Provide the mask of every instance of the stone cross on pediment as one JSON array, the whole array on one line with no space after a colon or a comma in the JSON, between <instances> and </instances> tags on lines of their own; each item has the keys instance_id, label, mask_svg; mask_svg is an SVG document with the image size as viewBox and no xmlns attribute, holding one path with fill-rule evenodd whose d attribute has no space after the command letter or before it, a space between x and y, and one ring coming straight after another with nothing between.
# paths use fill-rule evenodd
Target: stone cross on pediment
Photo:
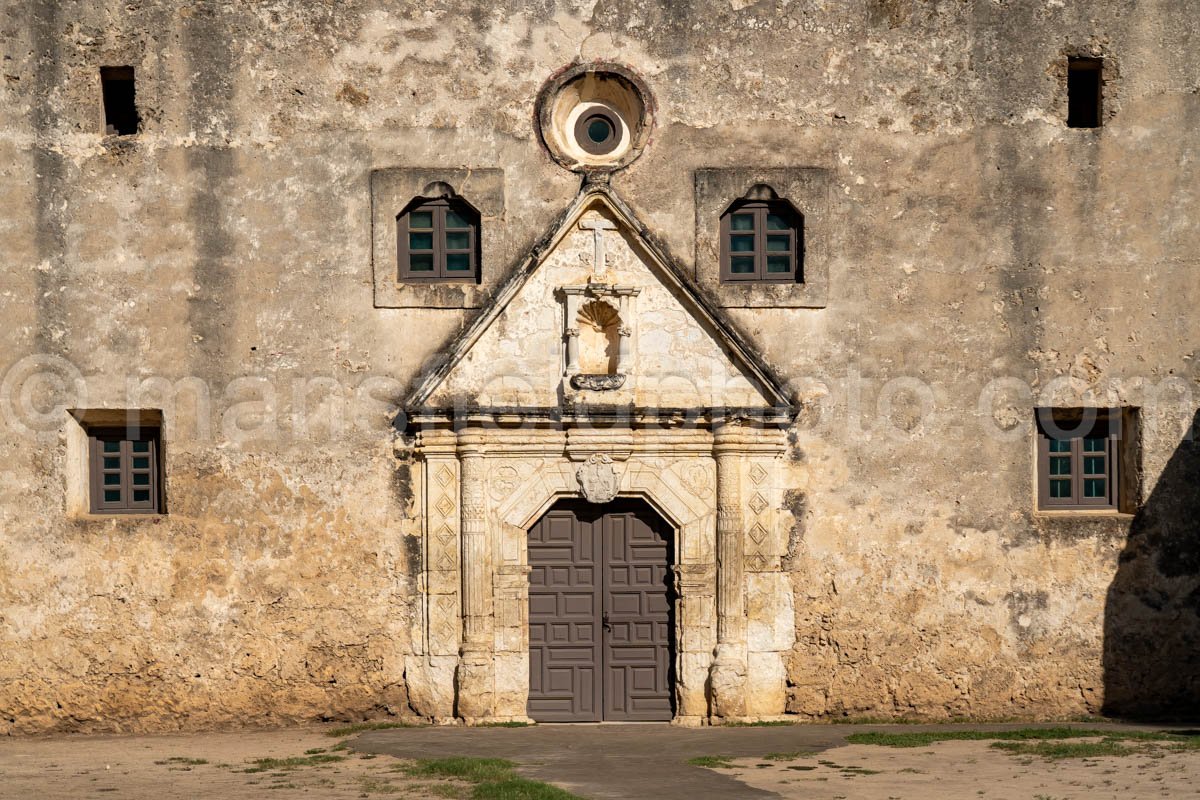
<instances>
[{"instance_id":1,"label":"stone cross on pediment","mask_svg":"<svg viewBox=\"0 0 1200 800\"><path fill-rule=\"evenodd\" d=\"M604 231L617 229L613 222L603 218L594 218L579 221L579 229L592 231L594 238L594 253L592 265L592 273L588 283L610 283L606 261L606 256L604 236Z\"/></svg>"}]
</instances>

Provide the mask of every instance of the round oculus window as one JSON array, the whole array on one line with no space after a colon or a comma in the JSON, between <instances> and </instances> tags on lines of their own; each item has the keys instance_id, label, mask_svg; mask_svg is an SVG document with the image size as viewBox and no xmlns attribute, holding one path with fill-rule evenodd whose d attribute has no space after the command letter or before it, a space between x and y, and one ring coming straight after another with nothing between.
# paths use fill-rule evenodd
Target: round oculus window
<instances>
[{"instance_id":1,"label":"round oculus window","mask_svg":"<svg viewBox=\"0 0 1200 800\"><path fill-rule=\"evenodd\" d=\"M578 145L587 152L594 155L603 155L611 152L617 148L621 140L619 124L614 116L607 112L591 111L579 115L575 125L575 138Z\"/></svg>"}]
</instances>

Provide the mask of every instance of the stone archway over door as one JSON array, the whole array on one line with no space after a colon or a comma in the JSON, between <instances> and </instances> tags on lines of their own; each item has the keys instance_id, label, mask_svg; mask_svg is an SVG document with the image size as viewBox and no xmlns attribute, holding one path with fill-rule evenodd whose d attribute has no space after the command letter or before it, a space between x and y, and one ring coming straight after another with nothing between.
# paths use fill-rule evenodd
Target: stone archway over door
<instances>
[{"instance_id":1,"label":"stone archway over door","mask_svg":"<svg viewBox=\"0 0 1200 800\"><path fill-rule=\"evenodd\" d=\"M530 658L529 716L538 721L669 721L673 716L674 636L674 601L669 564L674 562L672 529L643 502L623 499L602 506L580 501L560 501L531 528L528 541L530 573L529 618Z\"/></svg>"}]
</instances>

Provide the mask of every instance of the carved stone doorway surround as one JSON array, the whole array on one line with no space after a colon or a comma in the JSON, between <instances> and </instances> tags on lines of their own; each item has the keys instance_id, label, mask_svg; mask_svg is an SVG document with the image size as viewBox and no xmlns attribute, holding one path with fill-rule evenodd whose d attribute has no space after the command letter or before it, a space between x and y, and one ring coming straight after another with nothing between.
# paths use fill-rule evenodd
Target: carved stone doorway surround
<instances>
[{"instance_id":1,"label":"carved stone doorway surround","mask_svg":"<svg viewBox=\"0 0 1200 800\"><path fill-rule=\"evenodd\" d=\"M675 528L676 624L676 724L697 725L716 720L769 719L783 714L786 700L784 658L794 635L791 586L779 563L786 547L779 532L781 458L787 445L781 430L740 420L721 420L692 427L621 428L555 427L507 429L494 422L429 428L417 432L413 449L422 490L419 504L424 536L421 641L406 673L413 705L433 719L468 722L525 721L529 683L527 530L561 497L638 497L649 503Z\"/></svg>"}]
</instances>

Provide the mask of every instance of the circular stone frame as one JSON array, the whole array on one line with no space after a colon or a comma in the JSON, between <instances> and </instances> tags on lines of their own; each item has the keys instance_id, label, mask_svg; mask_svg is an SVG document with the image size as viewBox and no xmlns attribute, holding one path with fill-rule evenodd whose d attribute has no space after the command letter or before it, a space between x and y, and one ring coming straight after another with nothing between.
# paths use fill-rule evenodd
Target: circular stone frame
<instances>
[{"instance_id":1,"label":"circular stone frame","mask_svg":"<svg viewBox=\"0 0 1200 800\"><path fill-rule=\"evenodd\" d=\"M619 146L621 139L621 125L604 110L588 109L586 112L578 115L574 127L574 135L577 143L586 151L595 155L604 155L614 150ZM595 137L595 128L597 124L603 125L604 135L600 138Z\"/></svg>"},{"instance_id":2,"label":"circular stone frame","mask_svg":"<svg viewBox=\"0 0 1200 800\"><path fill-rule=\"evenodd\" d=\"M541 141L556 162L570 171L589 173L610 173L627 166L639 156L648 143L653 125L654 101L648 87L641 78L623 66L609 62L576 63L559 71L548 80L538 94L536 123ZM599 143L590 137L588 127L599 118L608 123L609 135Z\"/></svg>"}]
</instances>

